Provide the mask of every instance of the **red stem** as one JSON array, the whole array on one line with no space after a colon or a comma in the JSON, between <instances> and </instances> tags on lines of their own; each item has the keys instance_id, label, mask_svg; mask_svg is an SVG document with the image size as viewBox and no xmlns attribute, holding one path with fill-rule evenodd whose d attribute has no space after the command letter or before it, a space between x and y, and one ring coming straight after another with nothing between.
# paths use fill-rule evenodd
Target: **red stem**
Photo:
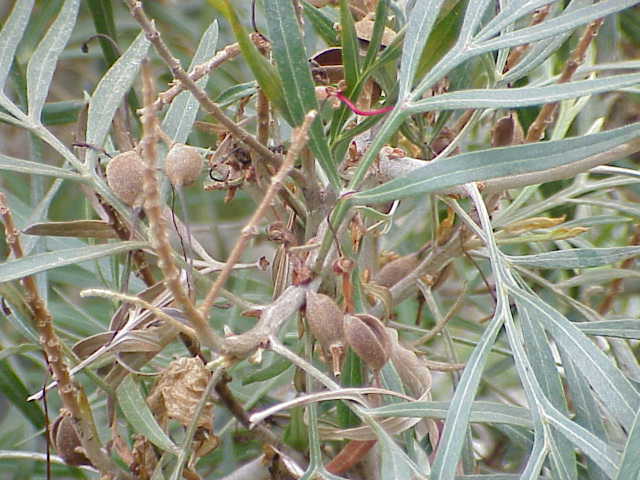
<instances>
[{"instance_id":1,"label":"red stem","mask_svg":"<svg viewBox=\"0 0 640 480\"><path fill-rule=\"evenodd\" d=\"M386 113L390 111L394 108L392 105L388 106L378 109L365 111L361 110L349 99L341 92L337 91L334 95L342 102L351 110L355 113L362 116L373 116L382 114Z\"/></svg>"}]
</instances>

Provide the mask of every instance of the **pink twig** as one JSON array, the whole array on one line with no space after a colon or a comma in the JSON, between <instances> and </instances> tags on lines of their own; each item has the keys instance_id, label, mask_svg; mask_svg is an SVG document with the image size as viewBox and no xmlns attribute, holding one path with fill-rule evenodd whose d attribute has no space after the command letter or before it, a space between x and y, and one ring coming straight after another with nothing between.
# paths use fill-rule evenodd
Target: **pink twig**
<instances>
[{"instance_id":1,"label":"pink twig","mask_svg":"<svg viewBox=\"0 0 640 480\"><path fill-rule=\"evenodd\" d=\"M392 105L377 109L365 111L360 109L348 98L340 91L336 91L335 93L331 92L351 110L357 115L366 116L373 116L382 114L386 113L390 111L394 108Z\"/></svg>"}]
</instances>

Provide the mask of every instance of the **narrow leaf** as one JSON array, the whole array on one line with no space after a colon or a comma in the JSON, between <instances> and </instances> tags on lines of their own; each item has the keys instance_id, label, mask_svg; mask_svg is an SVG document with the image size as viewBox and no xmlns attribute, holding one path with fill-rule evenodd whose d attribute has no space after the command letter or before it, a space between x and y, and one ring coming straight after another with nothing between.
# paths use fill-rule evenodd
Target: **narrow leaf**
<instances>
[{"instance_id":1,"label":"narrow leaf","mask_svg":"<svg viewBox=\"0 0 640 480\"><path fill-rule=\"evenodd\" d=\"M606 407L625 428L630 428L640 405L640 395L630 382L603 352L598 348L573 324L567 320L564 316L541 300L524 291L513 288L512 292L517 299L519 309L526 309L533 320L541 323L547 332L552 336L559 348L564 349L576 363L577 367L582 371L589 372L587 379Z\"/></svg>"},{"instance_id":2,"label":"narrow leaf","mask_svg":"<svg viewBox=\"0 0 640 480\"><path fill-rule=\"evenodd\" d=\"M125 94L131 87L141 64L147 53L150 44L142 31L125 52L104 75L96 87L90 101L87 116L86 142L93 145L102 146L110 129L113 117Z\"/></svg>"},{"instance_id":3,"label":"narrow leaf","mask_svg":"<svg viewBox=\"0 0 640 480\"><path fill-rule=\"evenodd\" d=\"M637 479L640 473L640 455L637 454L640 450L640 412L637 413L636 418L630 431L627 440L619 467L618 473L614 480Z\"/></svg>"},{"instance_id":4,"label":"narrow leaf","mask_svg":"<svg viewBox=\"0 0 640 480\"><path fill-rule=\"evenodd\" d=\"M162 125L163 130L176 142L181 143L185 143L191 130L199 109L199 103L190 91L186 91L180 93L172 102L163 120ZM209 27L202 36L195 54L190 65L190 70L199 64L207 60L210 56L215 51L218 39L218 24L216 19ZM205 75L195 83L201 87L205 86L209 76Z\"/></svg>"},{"instance_id":5,"label":"narrow leaf","mask_svg":"<svg viewBox=\"0 0 640 480\"><path fill-rule=\"evenodd\" d=\"M624 319L620 319L618 320L609 320L589 322L582 322L573 324L576 326L586 335L593 335L622 338L635 339L640 339L640 320Z\"/></svg>"},{"instance_id":6,"label":"narrow leaf","mask_svg":"<svg viewBox=\"0 0 640 480\"><path fill-rule=\"evenodd\" d=\"M14 56L18 45L26 27L34 4L34 0L17 0L14 5L0 32L0 93L4 90L4 85L12 65Z\"/></svg>"},{"instance_id":7,"label":"narrow leaf","mask_svg":"<svg viewBox=\"0 0 640 480\"><path fill-rule=\"evenodd\" d=\"M75 221L55 222L34 223L23 230L23 234L31 235L52 236L110 239L118 238L113 228L109 223L99 220L79 220Z\"/></svg>"},{"instance_id":8,"label":"narrow leaf","mask_svg":"<svg viewBox=\"0 0 640 480\"><path fill-rule=\"evenodd\" d=\"M146 403L144 398L137 385L129 375L125 378L117 389L116 393L120 407L124 415L135 431L142 434L146 437L155 445L161 449L179 455L179 449L161 428L158 424Z\"/></svg>"},{"instance_id":9,"label":"narrow leaf","mask_svg":"<svg viewBox=\"0 0 640 480\"><path fill-rule=\"evenodd\" d=\"M0 170L5 170L28 174L29 175L41 175L62 178L79 181L84 181L83 177L71 171L61 168L49 165L16 158L0 153Z\"/></svg>"},{"instance_id":10,"label":"narrow leaf","mask_svg":"<svg viewBox=\"0 0 640 480\"><path fill-rule=\"evenodd\" d=\"M422 53L422 51L429 36L432 28L439 14L442 4L444 0L418 0L411 11L403 45L401 63L399 75L399 99L405 98L412 87L415 75Z\"/></svg>"},{"instance_id":11,"label":"narrow leaf","mask_svg":"<svg viewBox=\"0 0 640 480\"><path fill-rule=\"evenodd\" d=\"M28 64L26 73L27 81L28 109L30 118L39 124L41 112L45 102L57 63L58 58L64 49L75 25L80 2L79 0L66 0L57 17L38 45Z\"/></svg>"},{"instance_id":12,"label":"narrow leaf","mask_svg":"<svg viewBox=\"0 0 640 480\"><path fill-rule=\"evenodd\" d=\"M43 253L5 262L2 266L0 273L0 283L19 279L26 276L60 267L116 254L146 247L147 242L131 241L121 242L67 249Z\"/></svg>"},{"instance_id":13,"label":"narrow leaf","mask_svg":"<svg viewBox=\"0 0 640 480\"><path fill-rule=\"evenodd\" d=\"M311 73L307 55L304 46L304 42L293 5L290 0L273 0L265 4L265 10L269 34L272 44L272 51L284 89L288 94L285 99L289 111L294 125L298 126L302 124L305 115L312 110L318 110L313 79ZM309 144L334 187L339 187L340 181L338 173L332 158L320 118L316 118L311 128Z\"/></svg>"},{"instance_id":14,"label":"narrow leaf","mask_svg":"<svg viewBox=\"0 0 640 480\"><path fill-rule=\"evenodd\" d=\"M471 152L447 158L442 161L429 162L425 166L372 189L355 194L350 199L356 204L362 204L382 202L428 193L466 183L541 171L571 163L599 153L605 152L618 145L640 136L640 122L624 127L604 132L569 139Z\"/></svg>"},{"instance_id":15,"label":"narrow leaf","mask_svg":"<svg viewBox=\"0 0 640 480\"><path fill-rule=\"evenodd\" d=\"M510 262L523 266L550 269L573 269L595 267L606 265L614 263L638 256L640 256L640 247L634 246L629 247L593 248L580 248L549 252L545 252L540 254L521 256L511 256L507 257Z\"/></svg>"}]
</instances>

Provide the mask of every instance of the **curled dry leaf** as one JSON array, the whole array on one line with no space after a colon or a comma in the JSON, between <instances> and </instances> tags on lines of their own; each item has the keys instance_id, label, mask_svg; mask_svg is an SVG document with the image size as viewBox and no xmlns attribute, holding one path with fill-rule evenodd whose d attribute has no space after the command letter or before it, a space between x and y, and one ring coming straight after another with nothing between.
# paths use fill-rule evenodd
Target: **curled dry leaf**
<instances>
[{"instance_id":1,"label":"curled dry leaf","mask_svg":"<svg viewBox=\"0 0 640 480\"><path fill-rule=\"evenodd\" d=\"M120 200L130 206L134 205L141 195L143 187L144 167L142 159L133 149L119 154L110 160L106 170L107 182L109 186Z\"/></svg>"},{"instance_id":2,"label":"curled dry leaf","mask_svg":"<svg viewBox=\"0 0 640 480\"><path fill-rule=\"evenodd\" d=\"M344 321L345 338L347 342L359 357L374 371L378 371L385 365L389 358L391 347L388 334L384 325L380 320L373 316L368 314L358 314L354 315L346 315Z\"/></svg>"},{"instance_id":3,"label":"curled dry leaf","mask_svg":"<svg viewBox=\"0 0 640 480\"><path fill-rule=\"evenodd\" d=\"M200 359L196 357L182 357L170 363L168 367L160 376L147 400L151 409L159 418L161 423L165 423L167 419L173 419L185 426L191 424L197 405L206 389L211 373ZM196 424L210 431L213 427L213 402L208 400Z\"/></svg>"}]
</instances>

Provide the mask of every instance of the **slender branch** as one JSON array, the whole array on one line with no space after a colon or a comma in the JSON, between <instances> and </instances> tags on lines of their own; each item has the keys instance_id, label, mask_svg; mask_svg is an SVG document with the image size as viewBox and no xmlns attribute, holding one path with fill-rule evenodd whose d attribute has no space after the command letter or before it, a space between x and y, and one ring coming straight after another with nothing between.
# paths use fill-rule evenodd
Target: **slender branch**
<instances>
[{"instance_id":1,"label":"slender branch","mask_svg":"<svg viewBox=\"0 0 640 480\"><path fill-rule=\"evenodd\" d=\"M26 291L26 300L31 310L35 326L40 335L41 345L45 353L47 363L51 368L59 387L58 391L64 406L71 414L73 425L77 432L85 453L93 465L106 477L111 478L119 469L106 454L96 434L96 428L86 410L82 409L78 400L77 393L81 388L73 382L64 358L61 342L55 331L51 314L39 293L34 276L25 276L21 282ZM19 232L14 223L12 214L7 204L5 195L0 191L0 214L4 224L7 244L16 258L24 258L24 251L21 244Z\"/></svg>"},{"instance_id":2,"label":"slender branch","mask_svg":"<svg viewBox=\"0 0 640 480\"><path fill-rule=\"evenodd\" d=\"M239 260L250 238L255 235L258 223L283 185L284 181L293 167L296 159L308 141L308 131L316 115L316 111L311 111L305 117L304 121L300 127L293 131L292 143L280 168L272 179L271 184L262 201L247 224L242 230L240 236L228 258L222 270L199 308L200 314L206 317L220 289L224 285L234 266Z\"/></svg>"},{"instance_id":3,"label":"slender branch","mask_svg":"<svg viewBox=\"0 0 640 480\"><path fill-rule=\"evenodd\" d=\"M220 107L209 98L205 90L199 87L189 76L181 66L179 62L172 54L162 39L154 24L147 16L142 7L142 2L134 0L126 0L132 15L140 25L160 56L170 69L174 78L180 81L183 88L189 90L200 104L202 108L219 121L231 134L257 153L272 165L276 166L280 165L280 158L248 132L236 124L233 120L226 116Z\"/></svg>"},{"instance_id":4,"label":"slender branch","mask_svg":"<svg viewBox=\"0 0 640 480\"><path fill-rule=\"evenodd\" d=\"M593 21L588 25L571 57L567 62L557 83L564 83L569 82L577 69L584 61L588 47L597 34L599 29L604 21L604 18ZM548 103L543 106L534 121L530 126L527 132L526 143L536 142L543 138L546 127L553 121L553 117L559 103Z\"/></svg>"},{"instance_id":5,"label":"slender branch","mask_svg":"<svg viewBox=\"0 0 640 480\"><path fill-rule=\"evenodd\" d=\"M504 70L505 73L513 68L520 60L530 47L530 44L525 44L514 47L509 53ZM546 5L534 11L534 13L529 26L533 26L542 22L548 15L552 5Z\"/></svg>"},{"instance_id":6,"label":"slender branch","mask_svg":"<svg viewBox=\"0 0 640 480\"><path fill-rule=\"evenodd\" d=\"M160 259L159 265L164 275L167 286L182 309L204 344L216 351L221 349L222 341L211 328L206 319L195 307L191 300L184 290L180 278L180 270L176 267L168 237L168 233L162 213L161 199L156 176L156 158L157 122L156 111L151 107L154 95L153 79L149 70L151 66L146 62L142 65L143 95L145 110L142 120L144 134L141 143L142 151L145 167L143 182L144 208L149 220L152 244Z\"/></svg>"}]
</instances>

